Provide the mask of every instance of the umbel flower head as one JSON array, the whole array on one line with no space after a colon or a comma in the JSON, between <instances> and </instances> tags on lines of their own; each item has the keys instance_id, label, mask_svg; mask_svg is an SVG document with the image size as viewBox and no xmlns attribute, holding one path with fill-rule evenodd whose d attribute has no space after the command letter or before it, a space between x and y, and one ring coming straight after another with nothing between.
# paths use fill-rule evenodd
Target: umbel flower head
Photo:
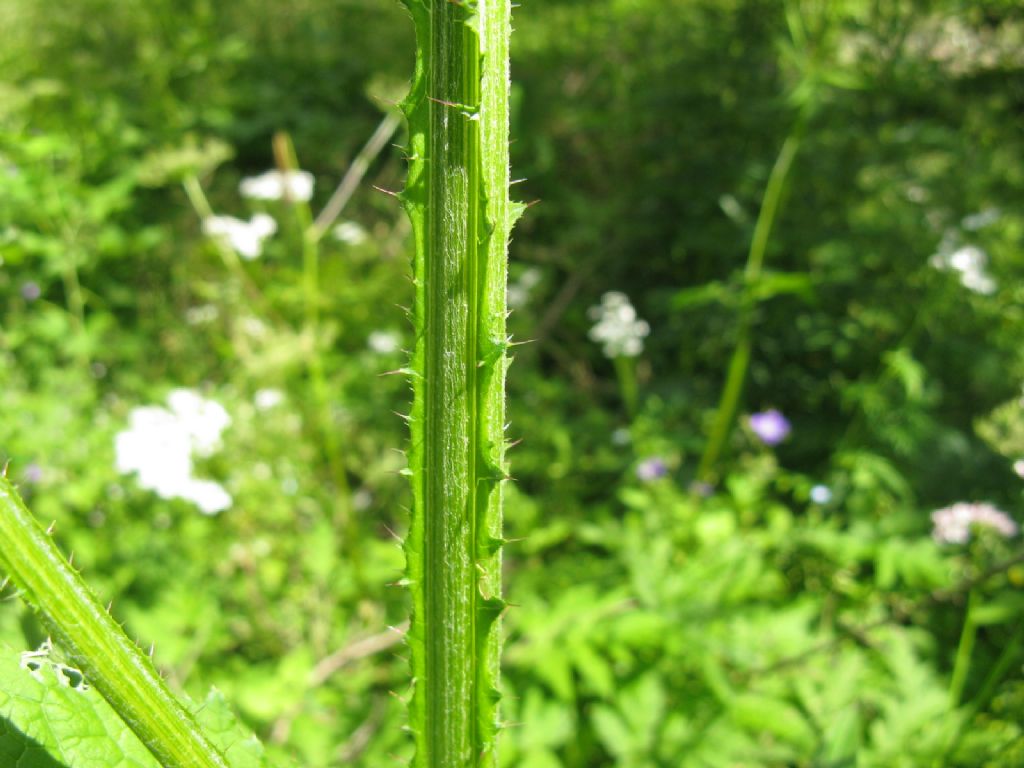
<instances>
[{"instance_id":1,"label":"umbel flower head","mask_svg":"<svg viewBox=\"0 0 1024 768\"><path fill-rule=\"evenodd\" d=\"M211 216L203 220L203 230L209 236L223 240L244 259L251 260L257 258L262 252L263 241L277 231L277 222L266 213L256 213L249 222L228 216Z\"/></svg>"},{"instance_id":2,"label":"umbel flower head","mask_svg":"<svg viewBox=\"0 0 1024 768\"><path fill-rule=\"evenodd\" d=\"M643 351L643 339L650 333L650 325L645 321L638 318L634 308L625 294L616 290L603 294L600 305L591 307L588 314L595 323L588 335L594 341L603 345L603 352L607 358L637 357Z\"/></svg>"},{"instance_id":3,"label":"umbel flower head","mask_svg":"<svg viewBox=\"0 0 1024 768\"><path fill-rule=\"evenodd\" d=\"M205 515L215 514L231 506L232 498L222 486L213 481L193 477L193 455L208 456L219 448L221 433L230 423L230 416L219 403L203 398L191 390L177 389L168 396L168 408L149 406L136 408L131 412L129 428L118 433L115 439L116 468L122 473L136 473L140 487L154 491L163 499L180 498L193 502Z\"/></svg>"},{"instance_id":4,"label":"umbel flower head","mask_svg":"<svg viewBox=\"0 0 1024 768\"><path fill-rule=\"evenodd\" d=\"M314 184L314 177L308 171L296 170L285 172L277 170L270 170L257 176L244 178L241 182L239 188L240 193L243 197L260 200L277 200L286 199L292 202L308 202L312 196Z\"/></svg>"},{"instance_id":5,"label":"umbel flower head","mask_svg":"<svg viewBox=\"0 0 1024 768\"><path fill-rule=\"evenodd\" d=\"M963 544L969 540L972 526L988 527L1007 539L1017 534L1018 526L1007 514L988 503L972 503L960 502L931 513L933 528L932 535L934 540L940 543Z\"/></svg>"}]
</instances>

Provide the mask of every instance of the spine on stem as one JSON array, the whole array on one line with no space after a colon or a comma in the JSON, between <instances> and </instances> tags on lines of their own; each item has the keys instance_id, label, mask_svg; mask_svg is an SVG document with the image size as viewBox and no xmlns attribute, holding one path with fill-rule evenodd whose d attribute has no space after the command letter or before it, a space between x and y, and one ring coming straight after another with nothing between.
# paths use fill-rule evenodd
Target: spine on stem
<instances>
[{"instance_id":1,"label":"spine on stem","mask_svg":"<svg viewBox=\"0 0 1024 768\"><path fill-rule=\"evenodd\" d=\"M501 486L507 474L504 455L504 387L507 359L506 316L507 242L518 208L509 201L508 123L510 0L404 0L414 19L418 53L412 89L401 106L410 126L409 175L402 199L413 225L416 344L411 367L414 393L409 461L413 488L413 517L406 544L408 579L412 593L413 617L409 635L414 682L409 721L416 741L415 768L463 768L496 765L497 691L500 645L498 621L504 605L500 598Z\"/></svg>"},{"instance_id":2,"label":"spine on stem","mask_svg":"<svg viewBox=\"0 0 1024 768\"><path fill-rule=\"evenodd\" d=\"M7 478L0 470L0 568L18 587L22 597L39 615L52 637L143 743L165 768L228 768L228 763L203 733L192 715L176 700L148 657L132 642L58 550L53 540L28 510Z\"/></svg>"}]
</instances>

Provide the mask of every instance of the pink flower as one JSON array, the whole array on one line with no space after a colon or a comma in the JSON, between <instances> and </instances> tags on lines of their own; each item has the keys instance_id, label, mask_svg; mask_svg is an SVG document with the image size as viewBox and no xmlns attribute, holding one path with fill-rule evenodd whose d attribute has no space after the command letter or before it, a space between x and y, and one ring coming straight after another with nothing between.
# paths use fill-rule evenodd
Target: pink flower
<instances>
[{"instance_id":1,"label":"pink flower","mask_svg":"<svg viewBox=\"0 0 1024 768\"><path fill-rule=\"evenodd\" d=\"M937 542L961 544L966 543L970 537L971 526L984 526L992 529L1007 539L1017 534L1018 526L1007 514L987 503L970 503L960 502L932 513L933 530L932 535Z\"/></svg>"}]
</instances>

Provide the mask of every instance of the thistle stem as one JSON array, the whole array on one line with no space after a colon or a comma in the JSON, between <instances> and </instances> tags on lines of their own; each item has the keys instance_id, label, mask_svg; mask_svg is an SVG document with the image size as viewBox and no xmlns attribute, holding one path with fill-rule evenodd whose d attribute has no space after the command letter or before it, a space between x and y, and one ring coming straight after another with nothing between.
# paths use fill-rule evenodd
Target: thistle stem
<instances>
[{"instance_id":1,"label":"thistle stem","mask_svg":"<svg viewBox=\"0 0 1024 768\"><path fill-rule=\"evenodd\" d=\"M418 52L413 88L401 107L409 122L412 160L403 199L414 228L417 343L412 362L414 390L410 463L414 495L413 519L406 547L413 606L410 641L415 682L410 718L417 745L416 768L463 768L496 765L496 711L499 650L497 620L503 608L500 598L501 486L506 474L504 458L504 407L507 241L515 213L508 197L508 49L511 10L509 0L405 0L415 22Z\"/></svg>"},{"instance_id":2,"label":"thistle stem","mask_svg":"<svg viewBox=\"0 0 1024 768\"><path fill-rule=\"evenodd\" d=\"M90 685L94 686L165 768L228 768L227 762L201 732L193 717L176 700L148 657L130 640L63 556L52 539L26 507L7 478L0 473L0 566L20 590L23 598L37 611L51 635L81 671Z\"/></svg>"}]
</instances>

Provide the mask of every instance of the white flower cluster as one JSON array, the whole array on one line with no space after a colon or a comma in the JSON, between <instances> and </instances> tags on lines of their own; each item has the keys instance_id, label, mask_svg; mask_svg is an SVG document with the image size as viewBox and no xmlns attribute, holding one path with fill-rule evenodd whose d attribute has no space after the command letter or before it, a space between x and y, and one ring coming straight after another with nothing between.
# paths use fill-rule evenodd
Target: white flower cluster
<instances>
[{"instance_id":1,"label":"white flower cluster","mask_svg":"<svg viewBox=\"0 0 1024 768\"><path fill-rule=\"evenodd\" d=\"M222 486L213 481L193 477L193 456L209 456L219 448L221 433L231 422L230 416L219 403L203 398L192 390L178 389L171 392L167 401L169 407L149 406L134 408L130 415L129 428L117 434L115 441L116 468L122 473L137 473L139 486L155 492L163 499L181 498L196 504L203 514L212 515L231 507L232 498Z\"/></svg>"},{"instance_id":2,"label":"white flower cluster","mask_svg":"<svg viewBox=\"0 0 1024 768\"><path fill-rule=\"evenodd\" d=\"M985 295L990 295L996 291L996 281L987 273L988 255L980 248L973 245L958 245L956 237L948 232L943 238L936 253L930 258L929 263L937 269L945 271L953 270L959 273L962 285L969 290ZM969 220L965 219L965 228Z\"/></svg>"},{"instance_id":3,"label":"white flower cluster","mask_svg":"<svg viewBox=\"0 0 1024 768\"><path fill-rule=\"evenodd\" d=\"M530 299L531 294L542 279L542 272L537 267L530 267L523 271L518 280L510 283L507 290L507 301L509 308L518 309L526 306Z\"/></svg>"},{"instance_id":4,"label":"white flower cluster","mask_svg":"<svg viewBox=\"0 0 1024 768\"><path fill-rule=\"evenodd\" d=\"M339 241L348 245L356 246L361 244L368 239L368 234L364 228L358 223L353 221L342 221L333 228L333 235Z\"/></svg>"},{"instance_id":5,"label":"white flower cluster","mask_svg":"<svg viewBox=\"0 0 1024 768\"><path fill-rule=\"evenodd\" d=\"M393 331L381 330L375 330L368 335L367 342L368 347L375 353L384 355L393 353L399 350L401 343L401 338L399 334Z\"/></svg>"},{"instance_id":6,"label":"white flower cluster","mask_svg":"<svg viewBox=\"0 0 1024 768\"><path fill-rule=\"evenodd\" d=\"M266 213L257 213L248 222L229 216L210 216L203 221L203 232L209 236L223 240L242 257L248 260L256 259L262 252L263 241L277 231L277 222Z\"/></svg>"},{"instance_id":7,"label":"white flower cluster","mask_svg":"<svg viewBox=\"0 0 1024 768\"><path fill-rule=\"evenodd\" d=\"M649 323L637 317L636 311L625 294L617 290L603 294L600 305L589 308L589 317L596 322L589 332L590 339L603 345L603 353L610 358L639 356L643 349L643 340L650 332Z\"/></svg>"},{"instance_id":8,"label":"white flower cluster","mask_svg":"<svg viewBox=\"0 0 1024 768\"><path fill-rule=\"evenodd\" d=\"M277 200L286 199L292 202L308 202L312 196L314 184L314 178L312 174L306 171L298 170L283 172L276 170L270 170L257 176L244 178L240 183L239 190L241 195L250 199L265 200Z\"/></svg>"},{"instance_id":9,"label":"white flower cluster","mask_svg":"<svg viewBox=\"0 0 1024 768\"><path fill-rule=\"evenodd\" d=\"M961 502L931 513L933 528L932 536L937 542L944 543L963 544L969 540L971 525L990 527L1003 537L1013 537L1018 531L1018 526L1007 514L987 503L971 503Z\"/></svg>"}]
</instances>

